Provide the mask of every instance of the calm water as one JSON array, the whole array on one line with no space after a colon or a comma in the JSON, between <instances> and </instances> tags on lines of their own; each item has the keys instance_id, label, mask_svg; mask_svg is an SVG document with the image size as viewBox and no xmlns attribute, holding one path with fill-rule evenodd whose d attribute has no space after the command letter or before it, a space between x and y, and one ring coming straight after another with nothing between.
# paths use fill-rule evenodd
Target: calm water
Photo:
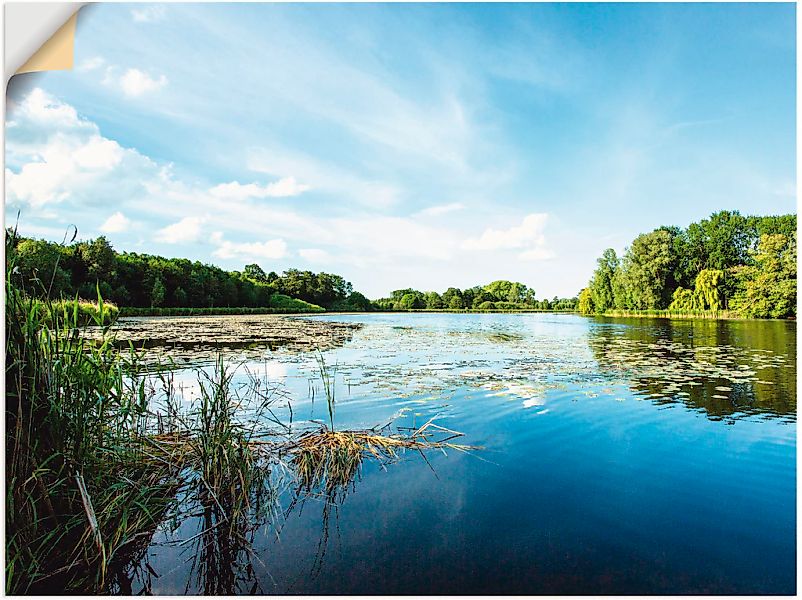
<instances>
[{"instance_id":1,"label":"calm water","mask_svg":"<svg viewBox=\"0 0 802 600\"><path fill-rule=\"evenodd\" d=\"M148 569L140 566L129 585L132 592L175 593L211 591L323 594L489 594L795 593L796 535L796 332L795 323L590 319L563 314L379 314L318 317L365 323L343 347L323 353L328 364L336 369L337 426L341 428L373 427L394 418L397 426L418 426L437 414L439 424L465 433L464 442L485 448L472 454L429 452L428 463L413 453L384 470L368 462L349 494L333 506L314 498L289 510L290 493L279 498L283 513L255 534L255 554L231 581L210 585L209 578L227 579L211 566L198 570L196 544L175 545L204 528L198 518L158 531L148 552ZM247 368L265 376L291 397L295 428L326 417L314 355L265 350L230 351L230 359L245 361L238 372L243 379ZM175 375L187 399L193 396L193 380L188 372Z\"/></svg>"}]
</instances>

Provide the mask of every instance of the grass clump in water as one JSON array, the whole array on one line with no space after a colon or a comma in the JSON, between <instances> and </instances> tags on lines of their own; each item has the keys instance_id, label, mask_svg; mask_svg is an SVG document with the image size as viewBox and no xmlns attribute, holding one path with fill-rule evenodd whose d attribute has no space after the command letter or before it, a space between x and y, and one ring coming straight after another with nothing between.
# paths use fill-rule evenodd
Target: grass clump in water
<instances>
[{"instance_id":1,"label":"grass clump in water","mask_svg":"<svg viewBox=\"0 0 802 600\"><path fill-rule=\"evenodd\" d=\"M401 453L407 450L417 451L425 458L424 451L433 449L467 451L475 448L451 442L464 434L439 426L432 419L409 435L398 433L387 433L387 427L380 429L344 431L337 432L324 428L306 433L288 445L288 450L292 457L291 464L301 489L309 492L320 488L327 496L336 497L339 492L346 490L356 477L365 459L377 459L382 466L397 459Z\"/></svg>"}]
</instances>

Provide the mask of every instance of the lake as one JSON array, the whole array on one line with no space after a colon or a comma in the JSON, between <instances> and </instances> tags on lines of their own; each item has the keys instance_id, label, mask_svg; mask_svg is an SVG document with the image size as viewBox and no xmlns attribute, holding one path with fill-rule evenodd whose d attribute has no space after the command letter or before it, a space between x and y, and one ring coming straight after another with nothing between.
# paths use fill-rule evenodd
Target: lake
<instances>
[{"instance_id":1,"label":"lake","mask_svg":"<svg viewBox=\"0 0 802 600\"><path fill-rule=\"evenodd\" d=\"M248 558L226 558L231 564L198 564L198 545L184 542L204 530L198 515L159 528L143 560L122 581L120 591L179 594L197 592L332 594L795 594L796 584L796 327L794 322L587 318L574 315L402 313L318 316L311 319L362 324L349 337L321 353L335 380L337 428L370 428L393 420L396 427L418 427L429 420L465 434L459 441L482 449L406 455L386 469L368 460L351 487L335 499L312 497L293 502L292 486L277 494L275 517L256 532ZM258 346L224 348L226 359L237 367L236 382L258 373L291 401L293 428L328 420L314 351ZM174 373L176 387L190 403L197 383L188 366L211 368L210 349L164 349L183 365ZM284 420L289 411L280 403L276 410ZM165 320L152 319L155 333Z\"/></svg>"}]
</instances>

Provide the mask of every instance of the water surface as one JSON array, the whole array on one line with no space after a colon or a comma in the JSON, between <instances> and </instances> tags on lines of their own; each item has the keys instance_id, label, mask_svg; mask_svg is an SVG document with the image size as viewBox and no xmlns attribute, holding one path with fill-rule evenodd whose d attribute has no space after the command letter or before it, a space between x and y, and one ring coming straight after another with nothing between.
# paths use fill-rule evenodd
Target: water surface
<instances>
[{"instance_id":1,"label":"water surface","mask_svg":"<svg viewBox=\"0 0 802 600\"><path fill-rule=\"evenodd\" d=\"M191 545L169 545L203 530L199 518L159 530L147 554L149 569L139 568L129 583L133 592L174 593L210 591L322 594L686 594L690 593L795 594L796 324L777 321L700 321L590 318L543 314L414 314L328 315L314 318L363 323L344 346L322 352L336 376L336 424L342 428L373 427L394 419L397 426L417 427L435 415L438 423L466 434L465 442L485 449L474 453L411 455L384 470L368 462L347 496L332 505L314 497L288 511L291 493L279 499L285 513L256 533L254 559L226 585L209 587L204 577L220 577L213 569L199 574ZM248 370L266 377L292 399L293 428L327 418L314 353L256 347L226 350L242 379ZM194 376L178 371L176 381L191 402ZM189 363L208 363L210 354L186 355Z\"/></svg>"}]
</instances>

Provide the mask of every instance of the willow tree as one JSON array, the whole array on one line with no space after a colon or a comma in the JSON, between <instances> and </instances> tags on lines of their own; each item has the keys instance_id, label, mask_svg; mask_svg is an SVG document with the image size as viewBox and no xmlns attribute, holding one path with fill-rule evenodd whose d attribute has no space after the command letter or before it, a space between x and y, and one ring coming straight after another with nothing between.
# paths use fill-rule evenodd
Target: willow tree
<instances>
[{"instance_id":1,"label":"willow tree","mask_svg":"<svg viewBox=\"0 0 802 600\"><path fill-rule=\"evenodd\" d=\"M724 272L717 269L703 269L697 276L695 282L695 295L697 302L699 308L717 311L723 308L723 304L724 296L722 288L722 284L724 281Z\"/></svg>"},{"instance_id":2,"label":"willow tree","mask_svg":"<svg viewBox=\"0 0 802 600\"><path fill-rule=\"evenodd\" d=\"M672 301L669 306L669 310L674 311L690 311L698 308L697 302L697 298L693 291L689 289L680 286L676 288L672 296Z\"/></svg>"},{"instance_id":3,"label":"willow tree","mask_svg":"<svg viewBox=\"0 0 802 600\"><path fill-rule=\"evenodd\" d=\"M579 294L578 299L578 309L580 313L585 315L594 314L596 311L593 300L592 294L589 288L583 288Z\"/></svg>"}]
</instances>

